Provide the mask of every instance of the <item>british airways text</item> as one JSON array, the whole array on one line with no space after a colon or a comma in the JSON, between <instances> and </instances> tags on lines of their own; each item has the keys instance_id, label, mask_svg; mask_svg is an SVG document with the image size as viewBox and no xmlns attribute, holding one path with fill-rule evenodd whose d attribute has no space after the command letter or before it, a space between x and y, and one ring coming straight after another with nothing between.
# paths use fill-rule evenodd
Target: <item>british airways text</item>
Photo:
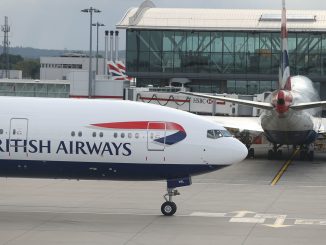
<instances>
[{"instance_id":1,"label":"british airways text","mask_svg":"<svg viewBox=\"0 0 326 245\"><path fill-rule=\"evenodd\" d=\"M9 152L36 153L42 153L49 154L53 153L60 154L74 154L95 155L128 156L132 155L131 147L130 143L101 142L74 141L61 141L53 143L52 141L48 140L29 140L9 139L4 140L0 140L0 152Z\"/></svg>"}]
</instances>

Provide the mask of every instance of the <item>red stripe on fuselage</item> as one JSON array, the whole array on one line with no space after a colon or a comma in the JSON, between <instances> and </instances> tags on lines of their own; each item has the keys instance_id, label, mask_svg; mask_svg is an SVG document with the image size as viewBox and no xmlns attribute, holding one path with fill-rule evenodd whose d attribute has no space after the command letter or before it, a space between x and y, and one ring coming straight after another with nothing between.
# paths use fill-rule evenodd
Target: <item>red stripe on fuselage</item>
<instances>
[{"instance_id":1,"label":"red stripe on fuselage","mask_svg":"<svg viewBox=\"0 0 326 245\"><path fill-rule=\"evenodd\" d=\"M131 122L120 122L106 123L92 124L92 126L111 129L140 129L147 130L148 128L149 122L150 124L150 129L153 130L176 130L184 132L184 128L180 125L176 123L170 122L160 122L140 121L133 121Z\"/></svg>"}]
</instances>

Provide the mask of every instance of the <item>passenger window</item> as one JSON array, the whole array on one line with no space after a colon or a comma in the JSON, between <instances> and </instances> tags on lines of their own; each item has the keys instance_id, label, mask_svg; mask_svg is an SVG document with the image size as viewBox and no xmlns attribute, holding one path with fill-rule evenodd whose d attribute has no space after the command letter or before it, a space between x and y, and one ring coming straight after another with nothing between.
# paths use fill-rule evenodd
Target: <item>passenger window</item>
<instances>
[{"instance_id":1,"label":"passenger window","mask_svg":"<svg viewBox=\"0 0 326 245\"><path fill-rule=\"evenodd\" d=\"M82 136L82 132L80 130L78 133L79 138L80 137Z\"/></svg>"},{"instance_id":2,"label":"passenger window","mask_svg":"<svg viewBox=\"0 0 326 245\"><path fill-rule=\"evenodd\" d=\"M72 137L76 136L75 135L75 131L72 131L71 134Z\"/></svg>"},{"instance_id":3,"label":"passenger window","mask_svg":"<svg viewBox=\"0 0 326 245\"><path fill-rule=\"evenodd\" d=\"M101 138L104 136L103 132L100 132L99 135Z\"/></svg>"},{"instance_id":4,"label":"passenger window","mask_svg":"<svg viewBox=\"0 0 326 245\"><path fill-rule=\"evenodd\" d=\"M0 134L3 134L3 129L0 129Z\"/></svg>"},{"instance_id":5,"label":"passenger window","mask_svg":"<svg viewBox=\"0 0 326 245\"><path fill-rule=\"evenodd\" d=\"M125 133L121 133L121 138L125 138Z\"/></svg>"},{"instance_id":6,"label":"passenger window","mask_svg":"<svg viewBox=\"0 0 326 245\"><path fill-rule=\"evenodd\" d=\"M131 139L132 137L132 133L128 133L128 138Z\"/></svg>"},{"instance_id":7,"label":"passenger window","mask_svg":"<svg viewBox=\"0 0 326 245\"><path fill-rule=\"evenodd\" d=\"M92 135L94 137L96 137L96 132L93 132Z\"/></svg>"},{"instance_id":8,"label":"passenger window","mask_svg":"<svg viewBox=\"0 0 326 245\"><path fill-rule=\"evenodd\" d=\"M118 134L116 133L114 133L114 138L117 138L118 136Z\"/></svg>"},{"instance_id":9,"label":"passenger window","mask_svg":"<svg viewBox=\"0 0 326 245\"><path fill-rule=\"evenodd\" d=\"M135 138L138 139L139 137L139 133L135 133Z\"/></svg>"}]
</instances>

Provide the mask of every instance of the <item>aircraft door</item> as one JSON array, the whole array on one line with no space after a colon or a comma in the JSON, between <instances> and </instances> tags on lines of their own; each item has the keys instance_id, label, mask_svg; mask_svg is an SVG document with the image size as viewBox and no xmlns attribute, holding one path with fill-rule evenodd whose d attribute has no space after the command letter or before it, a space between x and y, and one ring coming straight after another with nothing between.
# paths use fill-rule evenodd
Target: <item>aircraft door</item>
<instances>
[{"instance_id":1,"label":"aircraft door","mask_svg":"<svg viewBox=\"0 0 326 245\"><path fill-rule=\"evenodd\" d=\"M28 119L24 118L12 118L10 122L10 151L11 155L13 154L22 156L27 154L26 147L27 143L28 131Z\"/></svg>"},{"instance_id":2,"label":"aircraft door","mask_svg":"<svg viewBox=\"0 0 326 245\"><path fill-rule=\"evenodd\" d=\"M164 122L148 122L147 129L147 145L148 151L164 151L165 147L166 133L166 123Z\"/></svg>"}]
</instances>

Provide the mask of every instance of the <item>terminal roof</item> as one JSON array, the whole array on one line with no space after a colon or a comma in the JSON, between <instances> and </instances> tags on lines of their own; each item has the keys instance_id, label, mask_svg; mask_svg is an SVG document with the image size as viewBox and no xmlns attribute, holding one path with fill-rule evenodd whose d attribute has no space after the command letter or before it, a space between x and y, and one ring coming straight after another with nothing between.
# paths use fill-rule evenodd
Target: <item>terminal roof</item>
<instances>
[{"instance_id":1,"label":"terminal roof","mask_svg":"<svg viewBox=\"0 0 326 245\"><path fill-rule=\"evenodd\" d=\"M120 29L142 29L179 30L204 30L212 31L216 30L245 31L280 31L280 26L281 10L253 9L199 9L167 8L157 8L152 4L148 4L148 0L138 8L132 8L128 10L122 19L116 26ZM294 31L322 32L326 32L326 11L314 10L287 10L288 25L288 29Z\"/></svg>"}]
</instances>

